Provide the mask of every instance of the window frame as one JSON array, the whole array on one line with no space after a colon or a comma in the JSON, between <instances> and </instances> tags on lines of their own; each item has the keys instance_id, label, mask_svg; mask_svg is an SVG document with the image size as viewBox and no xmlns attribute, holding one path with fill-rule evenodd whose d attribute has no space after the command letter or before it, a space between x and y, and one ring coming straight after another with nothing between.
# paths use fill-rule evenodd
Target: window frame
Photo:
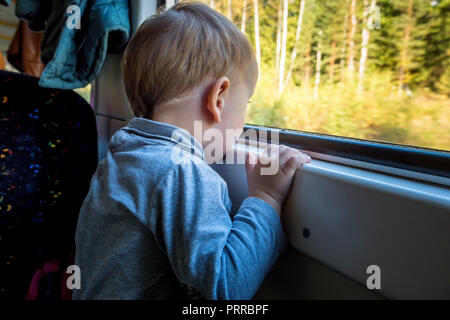
<instances>
[{"instance_id":1,"label":"window frame","mask_svg":"<svg viewBox=\"0 0 450 320\"><path fill-rule=\"evenodd\" d=\"M270 141L272 132L279 132L279 142L301 150L374 164L389 167L421 173L450 179L450 152L443 150L439 150L391 143L367 140L294 130L274 127L246 124L244 127L244 132L250 129L256 130L258 139L260 131L266 131L265 137Z\"/></svg>"}]
</instances>

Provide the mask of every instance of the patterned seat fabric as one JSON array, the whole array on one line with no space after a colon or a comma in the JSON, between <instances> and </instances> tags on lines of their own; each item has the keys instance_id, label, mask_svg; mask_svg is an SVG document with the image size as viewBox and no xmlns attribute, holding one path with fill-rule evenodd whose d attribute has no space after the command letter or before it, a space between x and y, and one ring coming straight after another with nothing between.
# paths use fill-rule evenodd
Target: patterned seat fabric
<instances>
[{"instance_id":1,"label":"patterned seat fabric","mask_svg":"<svg viewBox=\"0 0 450 320\"><path fill-rule=\"evenodd\" d=\"M54 258L64 259L74 247L74 236L79 209L88 190L91 177L97 165L97 136L94 112L89 104L73 91L42 88L38 86L38 78L20 74L0 71L0 299L23 299L34 272L44 263Z\"/></svg>"}]
</instances>

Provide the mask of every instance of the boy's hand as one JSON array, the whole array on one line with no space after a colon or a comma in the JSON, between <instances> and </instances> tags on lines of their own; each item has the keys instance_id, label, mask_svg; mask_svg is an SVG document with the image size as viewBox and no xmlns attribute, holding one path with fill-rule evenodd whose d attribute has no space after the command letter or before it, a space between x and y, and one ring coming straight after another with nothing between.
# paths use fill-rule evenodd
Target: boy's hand
<instances>
[{"instance_id":1,"label":"boy's hand","mask_svg":"<svg viewBox=\"0 0 450 320\"><path fill-rule=\"evenodd\" d=\"M257 157L249 152L247 155L246 167L249 193L249 197L256 197L265 201L271 205L280 216L281 213L281 206L285 199L290 189L291 183L297 169L301 168L303 164L308 163L312 160L308 155L297 150L283 145L270 145L261 156ZM261 168L270 167L274 166L274 161L278 161L278 171L273 175L267 175L261 174Z\"/></svg>"}]
</instances>

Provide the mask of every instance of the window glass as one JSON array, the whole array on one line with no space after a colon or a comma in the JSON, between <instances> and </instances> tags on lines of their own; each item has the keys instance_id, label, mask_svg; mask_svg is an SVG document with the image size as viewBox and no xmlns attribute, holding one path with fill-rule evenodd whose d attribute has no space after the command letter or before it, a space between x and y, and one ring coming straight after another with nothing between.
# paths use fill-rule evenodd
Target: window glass
<instances>
[{"instance_id":1,"label":"window glass","mask_svg":"<svg viewBox=\"0 0 450 320\"><path fill-rule=\"evenodd\" d=\"M90 104L91 102L91 84L88 84L86 87L73 90L76 92L82 97Z\"/></svg>"},{"instance_id":2,"label":"window glass","mask_svg":"<svg viewBox=\"0 0 450 320\"><path fill-rule=\"evenodd\" d=\"M247 123L358 138L390 142L446 150L450 149L450 0L210 0L205 2L229 18L248 36L260 58L260 78L255 93L250 102Z\"/></svg>"}]
</instances>

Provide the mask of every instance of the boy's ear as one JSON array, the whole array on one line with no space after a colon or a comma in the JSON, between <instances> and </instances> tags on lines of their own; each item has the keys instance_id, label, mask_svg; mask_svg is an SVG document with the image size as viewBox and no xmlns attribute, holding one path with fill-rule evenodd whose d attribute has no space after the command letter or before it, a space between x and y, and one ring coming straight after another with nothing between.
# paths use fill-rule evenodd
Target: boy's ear
<instances>
[{"instance_id":1,"label":"boy's ear","mask_svg":"<svg viewBox=\"0 0 450 320\"><path fill-rule=\"evenodd\" d=\"M214 122L219 123L221 120L221 113L223 112L225 105L225 97L228 91L230 84L230 80L226 77L221 77L214 82L210 87L207 97L207 110L211 116Z\"/></svg>"}]
</instances>

